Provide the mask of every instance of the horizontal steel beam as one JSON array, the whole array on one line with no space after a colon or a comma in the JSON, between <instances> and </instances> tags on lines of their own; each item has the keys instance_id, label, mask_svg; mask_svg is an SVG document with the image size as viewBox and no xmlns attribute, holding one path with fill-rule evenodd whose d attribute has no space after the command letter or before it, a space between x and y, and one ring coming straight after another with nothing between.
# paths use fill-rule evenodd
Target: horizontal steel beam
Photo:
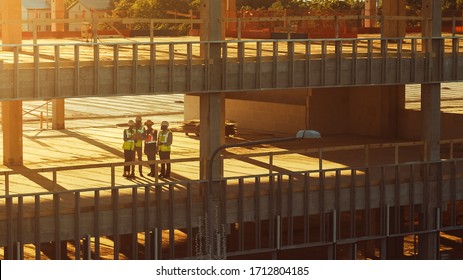
<instances>
[{"instance_id":1,"label":"horizontal steel beam","mask_svg":"<svg viewBox=\"0 0 463 280\"><path fill-rule=\"evenodd\" d=\"M226 202L222 204L226 213L221 223L226 224L233 224L240 220L244 222L254 222L257 215L261 220L270 220L276 215L283 218L330 213L335 210L339 213L349 211L380 209L384 207L392 207L421 205L427 203L426 189L433 185L437 185L439 204L449 205L449 211L455 211L454 216L463 215L456 206L457 201L463 201L462 167L455 161L444 162L418 163L406 166L400 164L402 172L397 172L381 166L369 168L352 169L346 175L336 172L334 177L325 171L317 172L307 172L261 176L251 180L240 179L238 186L235 179L230 180L224 178L222 192ZM199 191L200 183L192 181L181 186L178 182L165 183L154 186L133 186L122 188L112 188L111 194L105 190L98 191L98 196L94 196L95 190L83 191L70 190L66 193L55 193L52 200L49 195L33 195L29 197L21 196L20 200L13 196L7 197L1 207L10 211L0 219L0 246L20 241L26 244L36 242L38 233L40 242L47 242L55 240L71 240L77 236L73 224L76 218L76 210L80 221L79 238L89 235L93 236L97 233L102 236L114 234L113 219L117 208L118 234L128 234L134 231L142 232L147 228L154 228L170 230L199 226L199 219L203 214L203 200ZM146 211L149 217L158 217L147 221L142 219L133 220L132 216L143 217ZM53 230L58 218L61 226L58 233ZM174 214L164 211L169 207L176 209ZM256 207L256 194L259 194L259 207ZM98 228L95 228L95 214L98 218ZM36 212L38 202L40 206L40 213Z\"/></svg>"},{"instance_id":2,"label":"horizontal steel beam","mask_svg":"<svg viewBox=\"0 0 463 280\"><path fill-rule=\"evenodd\" d=\"M260 41L182 42L160 43L109 43L61 45L57 44L8 46L14 50L3 53L3 65L0 69L0 99L37 99L149 94L243 91L267 89L312 88L356 86L446 82L463 80L463 59L463 37L442 37L440 52L425 53L423 45L429 43L429 38L377 39L272 40ZM210 57L209 49L214 45L221 47L223 55L219 61ZM222 80L218 83L207 76L219 70ZM437 67L441 69L436 74L430 70Z\"/></svg>"}]
</instances>

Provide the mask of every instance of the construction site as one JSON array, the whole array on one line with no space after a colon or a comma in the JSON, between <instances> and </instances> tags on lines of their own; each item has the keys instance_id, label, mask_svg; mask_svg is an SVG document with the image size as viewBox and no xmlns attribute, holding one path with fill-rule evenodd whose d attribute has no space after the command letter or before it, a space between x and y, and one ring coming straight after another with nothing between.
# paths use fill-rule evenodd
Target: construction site
<instances>
[{"instance_id":1,"label":"construction site","mask_svg":"<svg viewBox=\"0 0 463 280\"><path fill-rule=\"evenodd\" d=\"M422 0L421 16L405 15L405 0L383 1L380 16L375 1L366 1L362 14L317 15L308 13L236 11L236 1L204 1L200 11L187 14L169 12L177 18L161 19L109 18L91 12L91 18L65 18L63 1L50 1L50 19L23 19L20 0L1 2L2 41L0 54L1 148L0 183L0 259L380 259L463 259L463 15L442 16L441 1ZM173 135L172 158L167 160L124 162L123 134L128 122L138 117L153 121L156 129L166 120ZM163 36L154 28L157 23L190 25L188 36ZM124 166L142 166L136 177L123 177ZM170 178L159 176L160 165L167 162L173 166ZM143 23L148 29L134 33L130 26ZM147 176L152 163L156 167L153 176Z\"/></svg>"}]
</instances>

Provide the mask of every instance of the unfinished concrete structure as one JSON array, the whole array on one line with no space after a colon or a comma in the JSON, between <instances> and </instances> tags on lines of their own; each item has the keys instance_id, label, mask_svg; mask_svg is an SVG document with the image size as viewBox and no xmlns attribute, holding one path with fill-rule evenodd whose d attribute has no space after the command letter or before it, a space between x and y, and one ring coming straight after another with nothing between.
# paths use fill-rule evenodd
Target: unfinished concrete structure
<instances>
[{"instance_id":1,"label":"unfinished concrete structure","mask_svg":"<svg viewBox=\"0 0 463 280\"><path fill-rule=\"evenodd\" d=\"M101 44L92 44L92 60L81 62L80 53L85 46L78 44L67 46L32 46L32 63L25 69L21 67L19 56L22 47L17 25L9 24L4 29L3 44L18 44L4 47L13 53L12 64L2 66L0 93L2 100L2 118L4 141L4 165L22 165L22 141L21 100L50 98L54 100L54 128L64 128L64 98L91 95L103 96L154 93L185 92L199 97L186 97L186 110L196 107L194 99L200 99L197 106L201 123L201 178L205 179L207 162L212 152L224 142L223 123L228 114L242 125L279 132L292 132L302 126L333 134L347 132L371 136L401 138L405 129L401 128L401 110L404 105L404 83L422 83L422 140L426 142L426 160L440 160L440 81L462 81L461 37L447 39L441 37L440 1L423 0L423 14L429 23L423 30L423 38L404 38L404 26L399 19L386 21L384 25L384 37L366 40L352 39L350 50L346 51L341 40L321 40L318 45L311 41L231 42L224 41L223 20L224 1L202 1L203 29L200 42L159 43L133 44L131 57L128 64L120 58L120 44L109 44L112 52L103 53ZM428 230L436 228L434 213L439 203L431 194L424 210ZM383 12L391 16L403 16L404 1L384 1ZM20 1L4 1L3 6L13 20L18 18L17 6ZM48 47L54 57L51 61L41 62L40 54ZM436 234L433 230L425 248L436 248ZM13 229L9 224L8 248L12 251ZM222 167L217 163L212 174L219 179ZM185 49L184 58L179 59L174 52L178 48ZM66 63L60 61L64 56L64 49L70 50L71 55ZM435 251L429 249L422 258L435 258ZM245 50L250 48L256 53L252 57L246 56ZM68 240L58 232L54 240ZM358 48L366 50L365 55L359 55ZM266 118L265 112L272 112L272 118ZM442 47L449 40L451 48ZM321 206L317 210L324 214L325 209ZM261 111L260 121L254 116ZM261 218L272 220L270 215ZM314 44L321 47L314 51ZM404 40L410 48L404 48ZM116 202L113 212L118 211ZM158 229L163 225L158 221Z\"/></svg>"}]
</instances>

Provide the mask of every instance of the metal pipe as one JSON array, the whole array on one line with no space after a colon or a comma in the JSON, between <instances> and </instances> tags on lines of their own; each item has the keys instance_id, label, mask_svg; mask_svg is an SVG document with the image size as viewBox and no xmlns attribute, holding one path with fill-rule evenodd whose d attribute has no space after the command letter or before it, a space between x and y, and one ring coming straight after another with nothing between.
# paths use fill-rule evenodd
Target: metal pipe
<instances>
[{"instance_id":1,"label":"metal pipe","mask_svg":"<svg viewBox=\"0 0 463 280\"><path fill-rule=\"evenodd\" d=\"M333 211L332 225L333 227L333 232L332 239L333 243L336 243L337 239L337 213L335 208Z\"/></svg>"},{"instance_id":2,"label":"metal pipe","mask_svg":"<svg viewBox=\"0 0 463 280\"><path fill-rule=\"evenodd\" d=\"M290 141L307 138L319 138L321 137L319 132L311 130L301 130L295 136L291 137L278 138L268 139L246 142L235 143L229 144L225 144L218 147L212 152L210 159L208 163L208 170L207 168L208 176L208 182L205 194L207 199L205 207L209 217L213 217L212 201L213 191L212 193L213 175L213 164L218 153L228 148L237 147L241 147L254 146L264 144L269 144ZM208 229L211 237L214 230L212 227ZM210 226L213 223L209 223Z\"/></svg>"},{"instance_id":3,"label":"metal pipe","mask_svg":"<svg viewBox=\"0 0 463 280\"><path fill-rule=\"evenodd\" d=\"M277 216L276 227L276 249L279 250L281 249L281 216L279 215Z\"/></svg>"},{"instance_id":4,"label":"metal pipe","mask_svg":"<svg viewBox=\"0 0 463 280\"><path fill-rule=\"evenodd\" d=\"M154 229L154 241L153 239L154 245L154 260L158 260L159 258L159 251L158 246L159 248L158 239L158 229L156 226Z\"/></svg>"},{"instance_id":5,"label":"metal pipe","mask_svg":"<svg viewBox=\"0 0 463 280\"><path fill-rule=\"evenodd\" d=\"M9 194L10 187L9 180L9 174L7 171L5 174L5 196L8 196Z\"/></svg>"},{"instance_id":6,"label":"metal pipe","mask_svg":"<svg viewBox=\"0 0 463 280\"><path fill-rule=\"evenodd\" d=\"M84 259L87 260L91 260L91 237L88 233L85 238L85 254Z\"/></svg>"},{"instance_id":7,"label":"metal pipe","mask_svg":"<svg viewBox=\"0 0 463 280\"><path fill-rule=\"evenodd\" d=\"M21 243L19 242L15 242L15 254L16 256L15 260L21 260L21 253L20 255L21 249Z\"/></svg>"}]
</instances>

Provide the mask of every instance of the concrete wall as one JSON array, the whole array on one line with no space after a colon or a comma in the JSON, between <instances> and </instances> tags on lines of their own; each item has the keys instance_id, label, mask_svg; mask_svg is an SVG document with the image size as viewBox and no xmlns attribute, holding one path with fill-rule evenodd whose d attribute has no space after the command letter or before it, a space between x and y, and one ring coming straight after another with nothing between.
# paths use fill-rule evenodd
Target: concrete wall
<instances>
[{"instance_id":1,"label":"concrete wall","mask_svg":"<svg viewBox=\"0 0 463 280\"><path fill-rule=\"evenodd\" d=\"M280 133L291 133L306 128L306 108L305 104L300 105L248 100L236 99L236 95L235 98L226 98L226 108L225 119L238 122L238 128L242 128L265 132ZM195 95L185 95L185 101L184 120L199 119L199 96Z\"/></svg>"},{"instance_id":2,"label":"concrete wall","mask_svg":"<svg viewBox=\"0 0 463 280\"><path fill-rule=\"evenodd\" d=\"M312 91L309 101L310 110L308 119L308 128L321 131L324 135L331 134L351 134L389 138L393 138L394 134L387 134L387 130L395 126L396 138L407 140L422 140L422 120L421 111L400 109L401 99L397 108L397 116L396 120L391 121L390 117L391 111L385 109L387 104L383 99L389 97L384 92L391 89L384 89L382 94L371 94L377 87L361 87L359 88L336 88L329 90L316 90ZM290 104L235 99L239 96L243 98L243 94L235 95L233 99L226 99L226 118L234 120L238 122L239 127L264 131L291 133L298 129L306 128L306 115L305 104L291 104L296 99L305 99L306 94L290 94ZM463 115L442 113L441 118L441 139L463 138L463 130L459 129L463 120ZM185 100L185 120L199 119L199 97L186 95ZM265 96L255 97L260 94L254 94L253 99L260 99Z\"/></svg>"},{"instance_id":3,"label":"concrete wall","mask_svg":"<svg viewBox=\"0 0 463 280\"><path fill-rule=\"evenodd\" d=\"M240 100L228 99L226 102L226 119L237 121L239 128L249 128L258 131L263 131L277 133L286 133L293 134L299 130L306 129L306 122L305 118L306 112L306 107L303 105L293 105Z\"/></svg>"},{"instance_id":4,"label":"concrete wall","mask_svg":"<svg viewBox=\"0 0 463 280\"><path fill-rule=\"evenodd\" d=\"M356 88L348 88L349 96L349 114L346 116L349 123L349 133L368 136L379 136L381 132L380 126L381 116L381 95L378 87L360 87Z\"/></svg>"},{"instance_id":5,"label":"concrete wall","mask_svg":"<svg viewBox=\"0 0 463 280\"><path fill-rule=\"evenodd\" d=\"M8 24L4 23L6 24L2 24L2 44L21 44L22 40L22 28L21 23ZM1 12L3 20L10 20L21 19L22 15L21 6L21 0L9 0L7 1L5 0L0 3ZM3 47L3 50L8 50L11 48Z\"/></svg>"},{"instance_id":6,"label":"concrete wall","mask_svg":"<svg viewBox=\"0 0 463 280\"><path fill-rule=\"evenodd\" d=\"M397 133L398 113L403 104L401 96L404 94L404 86L368 86L366 87L351 87L324 89L313 89L310 101L310 127L324 132L324 134L351 134L376 137L389 138L397 138Z\"/></svg>"},{"instance_id":7,"label":"concrete wall","mask_svg":"<svg viewBox=\"0 0 463 280\"><path fill-rule=\"evenodd\" d=\"M262 91L251 93L246 92L228 93L226 103L226 119L237 121L239 127L259 131L291 133L301 129L312 129L320 131L323 135L344 134L352 134L377 137L389 137L393 138L397 137L398 101L398 96L400 92L396 92L396 87L392 88L381 86L372 86L370 87L352 87L321 89L276 90ZM185 120L199 119L199 98L188 94L185 98Z\"/></svg>"},{"instance_id":8,"label":"concrete wall","mask_svg":"<svg viewBox=\"0 0 463 280\"><path fill-rule=\"evenodd\" d=\"M418 140L422 139L422 115L421 111L413 110L403 110L400 114L400 119L402 120L399 125L400 137L407 140ZM441 113L441 139L454 139L463 138L463 130L461 129L461 125L463 122L463 114L459 114Z\"/></svg>"},{"instance_id":9,"label":"concrete wall","mask_svg":"<svg viewBox=\"0 0 463 280\"><path fill-rule=\"evenodd\" d=\"M397 86L380 86L358 87L353 87L347 88L349 92L349 129L352 133L360 135L381 137L384 138L396 138L398 134L399 113L405 106L405 87L401 85Z\"/></svg>"},{"instance_id":10,"label":"concrete wall","mask_svg":"<svg viewBox=\"0 0 463 280\"><path fill-rule=\"evenodd\" d=\"M320 131L323 135L332 134L339 134L348 133L349 129L349 113L350 93L344 88L334 88L330 89L313 89L309 101L309 128Z\"/></svg>"}]
</instances>

